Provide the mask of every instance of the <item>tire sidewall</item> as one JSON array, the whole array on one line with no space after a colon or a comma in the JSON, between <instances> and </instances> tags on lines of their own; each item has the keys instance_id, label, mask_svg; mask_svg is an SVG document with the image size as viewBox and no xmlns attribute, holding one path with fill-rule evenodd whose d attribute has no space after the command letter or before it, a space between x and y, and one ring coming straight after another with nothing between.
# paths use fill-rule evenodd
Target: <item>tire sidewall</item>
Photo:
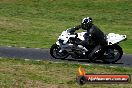
<instances>
[{"instance_id":1,"label":"tire sidewall","mask_svg":"<svg viewBox=\"0 0 132 88\"><path fill-rule=\"evenodd\" d=\"M105 47L105 50L112 48L110 49L114 49L118 50L118 51L120 54L119 58L115 60L110 62L104 58L103 61L105 63L114 63L121 59L121 58L123 54L122 48L118 45L117 44L113 45L110 45Z\"/></svg>"},{"instance_id":2,"label":"tire sidewall","mask_svg":"<svg viewBox=\"0 0 132 88\"><path fill-rule=\"evenodd\" d=\"M58 59L64 59L68 57L70 55L68 54L64 57L59 57L59 58L55 56L54 57L53 50L57 47L59 46L57 44L53 44L50 49L50 54L53 58Z\"/></svg>"}]
</instances>

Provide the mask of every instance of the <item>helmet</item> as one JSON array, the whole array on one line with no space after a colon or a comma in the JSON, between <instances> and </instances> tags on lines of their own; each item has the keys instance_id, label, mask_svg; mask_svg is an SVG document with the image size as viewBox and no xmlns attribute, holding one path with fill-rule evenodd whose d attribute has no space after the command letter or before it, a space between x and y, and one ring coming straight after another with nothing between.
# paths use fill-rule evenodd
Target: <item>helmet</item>
<instances>
[{"instance_id":1,"label":"helmet","mask_svg":"<svg viewBox=\"0 0 132 88\"><path fill-rule=\"evenodd\" d=\"M85 17L87 18L83 18L81 25L82 25L82 29L87 30L85 29L89 29L92 25L92 18L90 17Z\"/></svg>"}]
</instances>

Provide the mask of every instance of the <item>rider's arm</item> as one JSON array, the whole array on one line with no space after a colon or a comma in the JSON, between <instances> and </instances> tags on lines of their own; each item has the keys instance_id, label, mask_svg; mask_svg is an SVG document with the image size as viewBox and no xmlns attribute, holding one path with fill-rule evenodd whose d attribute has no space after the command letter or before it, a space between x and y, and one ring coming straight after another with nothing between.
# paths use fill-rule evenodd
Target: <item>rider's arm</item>
<instances>
[{"instance_id":1,"label":"rider's arm","mask_svg":"<svg viewBox=\"0 0 132 88\"><path fill-rule=\"evenodd\" d=\"M89 30L85 35L86 37L85 36L85 41L86 41L88 45L92 44L93 40L92 38L94 37L94 31L91 27Z\"/></svg>"},{"instance_id":2,"label":"rider's arm","mask_svg":"<svg viewBox=\"0 0 132 88\"><path fill-rule=\"evenodd\" d=\"M74 34L75 31L80 29L81 27L81 25L79 25L73 28L68 29L68 32L72 34Z\"/></svg>"}]
</instances>

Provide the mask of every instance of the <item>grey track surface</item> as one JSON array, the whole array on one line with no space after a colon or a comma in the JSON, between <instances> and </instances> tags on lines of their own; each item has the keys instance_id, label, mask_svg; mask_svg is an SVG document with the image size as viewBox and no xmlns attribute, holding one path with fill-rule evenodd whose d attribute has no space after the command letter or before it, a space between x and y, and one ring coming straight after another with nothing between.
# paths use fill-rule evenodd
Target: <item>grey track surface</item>
<instances>
[{"instance_id":1,"label":"grey track surface","mask_svg":"<svg viewBox=\"0 0 132 88\"><path fill-rule=\"evenodd\" d=\"M31 48L25 48L9 47L0 47L0 57L12 58L25 59L41 60L46 60L59 61L63 61L61 60L56 60L51 57L49 53L49 49L45 49ZM121 60L114 64L107 64L105 65L124 66L132 66L132 55L128 54L124 54ZM90 64L85 60L83 60L79 61L81 60L77 61L79 60L74 60L69 57L67 60L62 60L65 61L66 61L70 63L72 62L73 63ZM93 64L98 64L102 65L102 63L95 63Z\"/></svg>"}]
</instances>

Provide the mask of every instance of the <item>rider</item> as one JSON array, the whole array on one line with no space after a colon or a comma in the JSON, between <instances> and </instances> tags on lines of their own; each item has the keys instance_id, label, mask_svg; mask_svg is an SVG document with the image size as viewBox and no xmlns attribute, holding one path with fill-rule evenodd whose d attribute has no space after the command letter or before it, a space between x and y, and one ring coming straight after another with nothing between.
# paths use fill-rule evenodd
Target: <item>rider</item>
<instances>
[{"instance_id":1,"label":"rider","mask_svg":"<svg viewBox=\"0 0 132 88\"><path fill-rule=\"evenodd\" d=\"M73 28L70 28L69 31L70 33L74 33L75 31L80 29L81 27L82 29L87 31L84 36L85 40L81 42L77 43L77 45L82 45L84 47L88 45L95 45L94 49L92 50L88 56L88 58L92 60L96 58L93 57L98 55L99 57L99 54L102 52L100 52L103 46L106 42L105 40L105 36L103 32L96 26L93 24L93 21L91 17L87 17L83 19L81 25L79 25ZM86 48L85 49L87 52Z\"/></svg>"}]
</instances>

